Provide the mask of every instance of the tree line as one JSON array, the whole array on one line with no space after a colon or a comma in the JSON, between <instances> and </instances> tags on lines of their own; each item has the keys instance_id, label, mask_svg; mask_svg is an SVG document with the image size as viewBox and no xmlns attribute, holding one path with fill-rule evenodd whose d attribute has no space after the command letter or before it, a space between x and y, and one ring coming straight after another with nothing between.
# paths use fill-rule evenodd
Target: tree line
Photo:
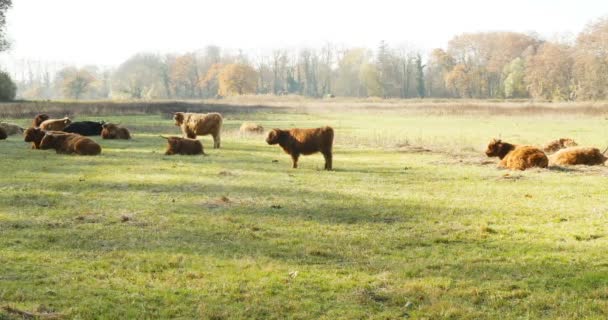
<instances>
[{"instance_id":1,"label":"tree line","mask_svg":"<svg viewBox=\"0 0 608 320\"><path fill-rule=\"evenodd\" d=\"M590 24L571 42L546 41L536 35L511 32L468 33L455 36L449 42L446 49L435 49L424 57L417 51L401 47L394 47L383 41L375 48L343 48L328 44L320 48L291 50L275 50L265 55L251 56L242 51L226 52L216 46L185 54L136 54L115 68L107 69L91 66L80 68L65 66L57 70L43 63L22 65L18 85L20 97L28 99L189 99L212 98L247 94L299 95L313 97L334 96L400 98L468 98L487 99L530 98L557 101L607 99L608 95L608 17Z\"/></svg>"}]
</instances>

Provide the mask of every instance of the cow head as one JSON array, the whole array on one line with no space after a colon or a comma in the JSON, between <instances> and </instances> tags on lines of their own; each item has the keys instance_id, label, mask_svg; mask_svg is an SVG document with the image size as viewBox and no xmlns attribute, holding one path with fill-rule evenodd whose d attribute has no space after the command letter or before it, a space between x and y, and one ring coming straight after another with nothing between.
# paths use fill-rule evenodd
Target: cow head
<instances>
[{"instance_id":1,"label":"cow head","mask_svg":"<svg viewBox=\"0 0 608 320\"><path fill-rule=\"evenodd\" d=\"M498 157L502 160L506 155L508 153L512 150L514 146L511 144L504 142L499 139L492 139L488 145L486 150L485 153L488 157Z\"/></svg>"},{"instance_id":2,"label":"cow head","mask_svg":"<svg viewBox=\"0 0 608 320\"><path fill-rule=\"evenodd\" d=\"M33 126L36 127L40 126L41 123L46 120L50 119L50 117L46 114L38 114L35 118L33 122Z\"/></svg>"},{"instance_id":3,"label":"cow head","mask_svg":"<svg viewBox=\"0 0 608 320\"><path fill-rule=\"evenodd\" d=\"M276 129L271 130L268 134L266 141L269 145L273 145L277 144L284 139L284 138L287 134L287 132L283 130L274 128Z\"/></svg>"},{"instance_id":4,"label":"cow head","mask_svg":"<svg viewBox=\"0 0 608 320\"><path fill-rule=\"evenodd\" d=\"M46 134L39 128L32 127L27 129L26 129L24 133L24 141L27 142L37 142L39 143L44 136Z\"/></svg>"},{"instance_id":5,"label":"cow head","mask_svg":"<svg viewBox=\"0 0 608 320\"><path fill-rule=\"evenodd\" d=\"M175 112L173 118L175 122L175 126L181 126L183 124L184 120L184 114L181 112Z\"/></svg>"}]
</instances>

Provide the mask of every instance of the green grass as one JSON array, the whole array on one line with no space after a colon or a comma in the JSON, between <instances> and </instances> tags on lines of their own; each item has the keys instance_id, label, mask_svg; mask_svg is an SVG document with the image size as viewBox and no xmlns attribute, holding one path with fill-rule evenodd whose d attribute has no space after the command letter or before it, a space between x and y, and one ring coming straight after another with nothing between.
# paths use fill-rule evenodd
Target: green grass
<instances>
[{"instance_id":1,"label":"green grass","mask_svg":"<svg viewBox=\"0 0 608 320\"><path fill-rule=\"evenodd\" d=\"M410 115L394 110L353 114L345 111L249 113L227 115L222 150L212 150L209 136L202 138L208 156L164 156L164 142L157 134L178 134L171 121L156 115L101 117L132 128L134 141L99 141L104 149L100 157L76 157L29 149L19 136L0 143L0 304L32 312L43 307L73 319L240 319L391 319L408 317L419 319L604 319L608 313L607 203L608 168L539 169L522 172L500 171L481 154L487 141L496 135L515 143L539 144L567 135L582 144L603 147L608 143L607 121L602 116L473 116ZM277 127L333 125L336 132L334 172L324 172L321 154L301 158L299 170L290 169L290 159L277 146L266 146L262 136L242 136L236 131L243 120L257 121L267 128ZM0 319L17 319L14 314L0 312ZM29 119L10 120L25 125ZM416 152L420 146L432 152Z\"/></svg>"}]
</instances>

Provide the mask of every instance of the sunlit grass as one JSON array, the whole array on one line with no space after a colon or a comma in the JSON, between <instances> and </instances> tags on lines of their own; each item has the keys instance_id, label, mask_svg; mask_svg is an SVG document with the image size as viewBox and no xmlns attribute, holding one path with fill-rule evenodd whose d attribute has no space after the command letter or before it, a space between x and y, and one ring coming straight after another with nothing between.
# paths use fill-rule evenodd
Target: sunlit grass
<instances>
[{"instance_id":1,"label":"sunlit grass","mask_svg":"<svg viewBox=\"0 0 608 320\"><path fill-rule=\"evenodd\" d=\"M608 134L604 118L575 116L547 117L422 116L387 113L364 115L336 112L234 114L227 116L222 149L212 150L210 137L202 137L208 156L164 156L165 143L158 134L179 134L171 121L157 115L104 117L133 129L133 141L105 141L97 138L104 150L99 157L79 157L32 150L17 136L0 142L0 304L34 312L41 306L75 319L185 318L330 319L391 319L409 317L424 319L603 318L608 311L608 261L604 253L608 240L607 168L579 168L510 172L496 169L481 152L489 139L498 135L515 143L541 144L561 136L572 137L583 145L604 146ZM304 156L297 171L290 168L290 158L275 146L266 145L262 135L241 135L237 130L243 120L257 121L267 129L277 127L333 125L336 131L334 172L324 172L322 155ZM403 144L428 148L431 152L414 152ZM14 319L14 315L0 312L0 319ZM11 119L26 124L28 119Z\"/></svg>"}]
</instances>

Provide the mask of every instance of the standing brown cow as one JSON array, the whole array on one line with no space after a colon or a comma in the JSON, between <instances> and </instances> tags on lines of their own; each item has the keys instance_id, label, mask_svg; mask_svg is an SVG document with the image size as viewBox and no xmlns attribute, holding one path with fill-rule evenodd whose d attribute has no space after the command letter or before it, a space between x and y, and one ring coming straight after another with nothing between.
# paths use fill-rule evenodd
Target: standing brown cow
<instances>
[{"instance_id":1,"label":"standing brown cow","mask_svg":"<svg viewBox=\"0 0 608 320\"><path fill-rule=\"evenodd\" d=\"M317 152L321 152L325 159L325 170L332 170L332 153L334 134L333 128L326 126L325 127L308 129L298 129L298 128L286 130L276 129L271 130L266 138L266 142L270 145L278 144L284 151L292 157L293 168L297 168L298 160L300 155L309 155Z\"/></svg>"},{"instance_id":2,"label":"standing brown cow","mask_svg":"<svg viewBox=\"0 0 608 320\"><path fill-rule=\"evenodd\" d=\"M175 125L180 127L184 137L196 139L197 135L212 135L214 142L214 148L220 148L220 133L223 121L222 116L218 113L209 113L205 114L197 113L193 113L175 112L173 118L175 122Z\"/></svg>"}]
</instances>

